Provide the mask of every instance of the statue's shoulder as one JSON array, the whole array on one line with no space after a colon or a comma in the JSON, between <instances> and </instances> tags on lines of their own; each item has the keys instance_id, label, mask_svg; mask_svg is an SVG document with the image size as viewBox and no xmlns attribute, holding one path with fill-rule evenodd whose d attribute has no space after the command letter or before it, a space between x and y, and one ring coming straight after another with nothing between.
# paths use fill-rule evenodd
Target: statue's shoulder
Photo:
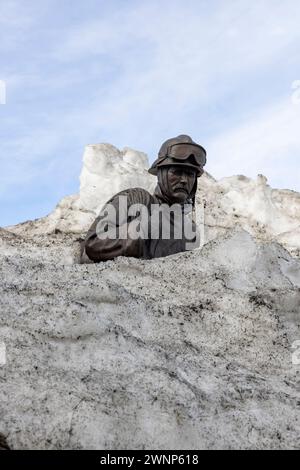
<instances>
[{"instance_id":1,"label":"statue's shoulder","mask_svg":"<svg viewBox=\"0 0 300 470\"><path fill-rule=\"evenodd\" d=\"M147 205L152 203L153 201L153 196L150 192L143 188L139 187L134 187L136 188L129 188L121 191L115 195L112 199L117 199L121 197L126 197L128 198L128 202L130 205L133 204L138 204L136 203Z\"/></svg>"}]
</instances>

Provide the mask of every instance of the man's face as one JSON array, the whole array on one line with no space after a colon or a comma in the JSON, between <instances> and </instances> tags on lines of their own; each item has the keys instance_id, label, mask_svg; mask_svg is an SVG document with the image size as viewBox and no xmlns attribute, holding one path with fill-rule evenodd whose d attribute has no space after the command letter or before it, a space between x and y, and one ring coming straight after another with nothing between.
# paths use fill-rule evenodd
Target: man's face
<instances>
[{"instance_id":1,"label":"man's face","mask_svg":"<svg viewBox=\"0 0 300 470\"><path fill-rule=\"evenodd\" d=\"M169 198L175 202L173 203L183 203L187 200L190 195L196 180L196 172L191 168L183 166L170 166L168 170L168 186Z\"/></svg>"}]
</instances>

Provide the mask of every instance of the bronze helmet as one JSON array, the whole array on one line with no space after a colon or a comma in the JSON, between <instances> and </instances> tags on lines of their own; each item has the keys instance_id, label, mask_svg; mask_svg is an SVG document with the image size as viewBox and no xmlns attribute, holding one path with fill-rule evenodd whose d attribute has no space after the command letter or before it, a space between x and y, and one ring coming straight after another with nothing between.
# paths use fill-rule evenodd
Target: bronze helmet
<instances>
[{"instance_id":1,"label":"bronze helmet","mask_svg":"<svg viewBox=\"0 0 300 470\"><path fill-rule=\"evenodd\" d=\"M196 170L198 178L204 173L203 167L206 163L206 152L204 148L192 140L190 136L186 135L180 135L176 137L169 139L163 143L159 151L158 156L148 171L151 175L157 175L158 168L168 166L183 166L190 167Z\"/></svg>"}]
</instances>

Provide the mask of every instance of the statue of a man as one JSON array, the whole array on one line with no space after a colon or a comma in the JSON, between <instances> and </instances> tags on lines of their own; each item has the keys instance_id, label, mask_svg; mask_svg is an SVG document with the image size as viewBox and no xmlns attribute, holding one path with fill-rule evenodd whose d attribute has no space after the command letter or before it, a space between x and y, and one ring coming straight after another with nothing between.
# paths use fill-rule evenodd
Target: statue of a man
<instances>
[{"instance_id":1,"label":"statue of a man","mask_svg":"<svg viewBox=\"0 0 300 470\"><path fill-rule=\"evenodd\" d=\"M110 260L120 256L134 257L148 259L161 257L192 249L199 246L199 233L192 215L194 211L197 180L204 172L203 168L206 163L206 152L203 147L196 143L188 135L181 135L164 142L159 151L158 157L149 170L149 173L158 177L158 182L153 195L141 188L133 188L122 191L109 200L105 205L87 233L82 249L82 262L90 261L97 262Z\"/></svg>"}]
</instances>

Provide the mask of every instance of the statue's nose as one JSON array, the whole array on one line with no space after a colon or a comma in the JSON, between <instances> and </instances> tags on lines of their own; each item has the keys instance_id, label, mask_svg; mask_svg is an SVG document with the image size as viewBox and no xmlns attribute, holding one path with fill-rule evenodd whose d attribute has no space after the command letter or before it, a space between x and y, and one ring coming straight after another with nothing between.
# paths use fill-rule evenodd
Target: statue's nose
<instances>
[{"instance_id":1,"label":"statue's nose","mask_svg":"<svg viewBox=\"0 0 300 470\"><path fill-rule=\"evenodd\" d=\"M180 180L181 184L187 184L187 175L183 174L181 174Z\"/></svg>"}]
</instances>

